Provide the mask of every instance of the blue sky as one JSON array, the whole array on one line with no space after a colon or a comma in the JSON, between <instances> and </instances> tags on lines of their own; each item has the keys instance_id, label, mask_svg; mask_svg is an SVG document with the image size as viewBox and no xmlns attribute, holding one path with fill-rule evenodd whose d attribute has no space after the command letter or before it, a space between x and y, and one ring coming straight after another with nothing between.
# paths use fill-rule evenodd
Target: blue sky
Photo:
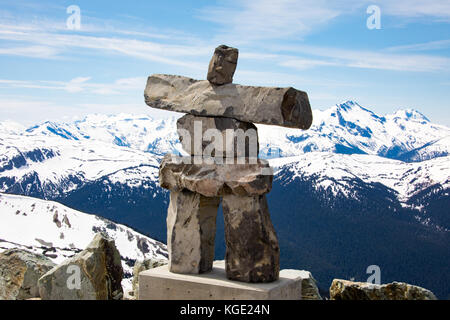
<instances>
[{"instance_id":1,"label":"blue sky","mask_svg":"<svg viewBox=\"0 0 450 320\"><path fill-rule=\"evenodd\" d=\"M155 73L179 74L205 80L209 60L215 47L221 43L239 48L240 54L234 82L248 85L291 86L307 91L314 109L324 109L346 100L354 100L379 114L391 113L398 109L411 108L419 110L436 123L450 125L450 0L371 0L237 1L233 0L215 1L46 1L0 0L0 121L10 119L27 125L47 120L68 120L92 113L143 113L163 115L147 107L144 102L143 91L147 75ZM71 5L77 5L81 11L81 28L76 30L67 29L66 21L70 15L65 10ZM370 4L380 7L381 29L368 29L366 21L371 15L366 12Z\"/></svg>"}]
</instances>

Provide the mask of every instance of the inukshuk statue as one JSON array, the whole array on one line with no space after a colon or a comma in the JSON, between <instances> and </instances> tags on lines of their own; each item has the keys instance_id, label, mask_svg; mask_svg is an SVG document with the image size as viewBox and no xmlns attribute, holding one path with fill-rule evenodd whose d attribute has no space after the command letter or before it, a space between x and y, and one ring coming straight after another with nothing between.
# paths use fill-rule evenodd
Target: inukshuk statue
<instances>
[{"instance_id":1,"label":"inukshuk statue","mask_svg":"<svg viewBox=\"0 0 450 320\"><path fill-rule=\"evenodd\" d=\"M180 76L155 74L149 77L145 91L145 101L151 107L185 113L177 122L177 129L183 149L188 156L167 154L161 162L159 179L161 187L171 190L167 219L167 229L170 272L186 274L209 272L212 268L214 257L214 243L216 231L216 216L221 200L224 213L226 249L225 265L227 278L247 282L272 282L279 278L279 247L277 237L270 219L266 197L272 186L273 173L267 161L258 158L259 147L257 129L253 123L269 124L308 130L312 122L312 114L307 93L291 88L241 86L232 82L238 59L238 49L221 45L216 49L209 65L207 80L202 81Z\"/></svg>"}]
</instances>

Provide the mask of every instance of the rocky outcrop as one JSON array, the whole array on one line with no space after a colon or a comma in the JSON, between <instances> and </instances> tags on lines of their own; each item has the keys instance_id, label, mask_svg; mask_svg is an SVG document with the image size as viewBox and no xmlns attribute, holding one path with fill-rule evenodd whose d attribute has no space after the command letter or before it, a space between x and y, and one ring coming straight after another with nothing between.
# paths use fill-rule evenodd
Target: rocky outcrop
<instances>
[{"instance_id":1,"label":"rocky outcrop","mask_svg":"<svg viewBox=\"0 0 450 320\"><path fill-rule=\"evenodd\" d=\"M228 279L246 282L271 282L277 280L279 276L279 256L280 252L277 237L271 221L265 195L249 197L250 196L243 197L232 195L224 195L222 205L225 224L226 258L226 273Z\"/></svg>"},{"instance_id":2,"label":"rocky outcrop","mask_svg":"<svg viewBox=\"0 0 450 320\"><path fill-rule=\"evenodd\" d=\"M212 85L208 80L195 80L187 77L159 74L155 74L148 78L144 95L145 101L150 107L202 116L213 116L233 118L245 122L257 123L304 129L308 129L312 123L312 113L307 93L293 88L243 86L231 83L219 86Z\"/></svg>"},{"instance_id":3,"label":"rocky outcrop","mask_svg":"<svg viewBox=\"0 0 450 320\"><path fill-rule=\"evenodd\" d=\"M178 157L167 153L160 165L159 178L161 187L174 191L187 190L198 193L207 197L216 197L231 194L244 196L247 195L259 195L267 193L271 190L273 176L268 161L257 159L256 163L240 164L207 164L203 163L197 164L193 163L185 165L183 157Z\"/></svg>"},{"instance_id":4,"label":"rocky outcrop","mask_svg":"<svg viewBox=\"0 0 450 320\"><path fill-rule=\"evenodd\" d=\"M139 273L143 271L159 267L168 264L168 260L154 259L146 259L142 261L140 260L136 261L133 270L132 291L130 292L131 296L137 297L139 290Z\"/></svg>"},{"instance_id":5,"label":"rocky outcrop","mask_svg":"<svg viewBox=\"0 0 450 320\"><path fill-rule=\"evenodd\" d=\"M226 157L247 157L258 158L259 146L257 129L255 125L251 123L239 121L235 119L222 117L203 117L188 114L178 119L177 124L177 129L183 149L189 154L193 156Z\"/></svg>"},{"instance_id":6,"label":"rocky outcrop","mask_svg":"<svg viewBox=\"0 0 450 320\"><path fill-rule=\"evenodd\" d=\"M299 272L301 273L302 283L302 300L322 300L322 298L319 292L316 281L312 275L311 272L302 270Z\"/></svg>"},{"instance_id":7,"label":"rocky outcrop","mask_svg":"<svg viewBox=\"0 0 450 320\"><path fill-rule=\"evenodd\" d=\"M40 296L45 300L104 300L121 299L123 295L123 290L121 286L123 275L120 254L116 248L114 241L99 233L98 232L86 249L52 269L40 278L38 283Z\"/></svg>"},{"instance_id":8,"label":"rocky outcrop","mask_svg":"<svg viewBox=\"0 0 450 320\"><path fill-rule=\"evenodd\" d=\"M221 45L216 48L212 57L209 64L207 76L207 80L211 83L215 85L221 85L229 83L232 83L234 73L236 69L238 58L238 49L226 46L227 45Z\"/></svg>"},{"instance_id":9,"label":"rocky outcrop","mask_svg":"<svg viewBox=\"0 0 450 320\"><path fill-rule=\"evenodd\" d=\"M39 298L38 279L56 265L49 259L43 255L33 253L19 249L9 249L0 254L0 300L21 300L35 298Z\"/></svg>"},{"instance_id":10,"label":"rocky outcrop","mask_svg":"<svg viewBox=\"0 0 450 320\"><path fill-rule=\"evenodd\" d=\"M333 300L436 300L435 295L429 290L416 286L400 282L395 282L382 285L378 285L369 283L355 282L338 279L334 279L330 288L330 298Z\"/></svg>"},{"instance_id":11,"label":"rocky outcrop","mask_svg":"<svg viewBox=\"0 0 450 320\"><path fill-rule=\"evenodd\" d=\"M170 195L170 201L167 218L168 241L167 245L170 259L169 264L169 270L174 273L193 274L207 272L212 269L214 258L214 243L216 231L216 220L217 212L220 202L220 198L209 197L205 197L200 194L186 191L172 191Z\"/></svg>"}]
</instances>

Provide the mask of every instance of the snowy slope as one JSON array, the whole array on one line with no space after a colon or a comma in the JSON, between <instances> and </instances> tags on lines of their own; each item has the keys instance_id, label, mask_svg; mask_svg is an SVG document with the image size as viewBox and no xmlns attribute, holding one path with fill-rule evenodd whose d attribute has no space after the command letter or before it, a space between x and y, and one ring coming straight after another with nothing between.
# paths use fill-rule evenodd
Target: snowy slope
<instances>
[{"instance_id":1,"label":"snowy slope","mask_svg":"<svg viewBox=\"0 0 450 320\"><path fill-rule=\"evenodd\" d=\"M122 263L125 274L123 285L128 288L131 282L132 268L136 260L142 260L146 258L167 259L167 253L165 245L136 232L132 229L123 225L112 222L94 215L87 214L74 210L55 202L42 200L23 196L0 194L0 251L11 248L22 248L46 255L57 264L72 256L86 247L97 232L104 232L114 239L122 258Z\"/></svg>"},{"instance_id":2,"label":"snowy slope","mask_svg":"<svg viewBox=\"0 0 450 320\"><path fill-rule=\"evenodd\" d=\"M165 119L154 119L146 115L138 115L122 114L107 116L109 115L91 114L82 120L78 120L71 123L64 123L46 122L32 127L26 130L28 135L49 136L58 136L65 139L86 142L95 141L122 147L127 147L145 152L151 152L158 155L163 155L168 152L176 152L181 149L176 131L176 117Z\"/></svg>"},{"instance_id":3,"label":"snowy slope","mask_svg":"<svg viewBox=\"0 0 450 320\"><path fill-rule=\"evenodd\" d=\"M4 121L0 122L0 133L1 135L12 134L19 134L24 131L25 131L26 128L20 124L15 122L6 120L7 121Z\"/></svg>"},{"instance_id":4,"label":"snowy slope","mask_svg":"<svg viewBox=\"0 0 450 320\"><path fill-rule=\"evenodd\" d=\"M125 184L129 178L121 176L120 172L125 169L132 168L139 171L140 177L155 180L158 172L158 164L157 157L153 154L95 140L85 141L69 140L56 136L24 135L3 135L0 139L0 193L16 185L17 187L14 193L27 193L27 188L38 188L43 198L51 198L59 194L68 192L79 187L85 183L110 175L116 181L122 177ZM29 180L26 184L20 183Z\"/></svg>"},{"instance_id":5,"label":"snowy slope","mask_svg":"<svg viewBox=\"0 0 450 320\"><path fill-rule=\"evenodd\" d=\"M29 195L47 199L56 199L89 183L102 180L107 184L120 184L135 188L153 188L148 191L156 194L162 191L157 186L159 161L166 152L182 152L176 131L176 117L165 119L156 119L143 115L88 115L85 119L67 123L46 122L27 129L11 122L0 123L0 192ZM435 165L442 169L436 181L445 183L449 175L447 161L450 149L450 128L432 123L422 114L413 110L401 110L391 115L379 116L351 100L322 111L315 109L313 126L307 131L258 124L262 158L291 162L298 156L299 163L308 164L316 175L321 174L325 182L339 171L364 179L367 175L376 177L384 184L397 191L403 201L433 181L422 182L422 173ZM414 182L410 187L405 184L405 172L410 172L408 178ZM388 173L390 166L394 167L397 174ZM423 162L442 157L441 161ZM366 154L370 156L362 157L357 154ZM414 162L419 165L408 164Z\"/></svg>"},{"instance_id":6,"label":"snowy slope","mask_svg":"<svg viewBox=\"0 0 450 320\"><path fill-rule=\"evenodd\" d=\"M355 179L360 179L366 183L380 183L396 192L400 201L405 202L411 197L424 189L434 185L439 185L443 189L450 188L450 156L437 158L419 163L407 163L371 155L351 155L328 153L313 152L299 156L268 160L275 169L275 174L282 169L287 169L291 174L285 177L284 184L299 177L315 177L314 189L319 190L330 190L336 196L339 192L347 197L357 197L357 193L353 193L351 181Z\"/></svg>"},{"instance_id":7,"label":"snowy slope","mask_svg":"<svg viewBox=\"0 0 450 320\"><path fill-rule=\"evenodd\" d=\"M362 222L363 226L373 219L379 222L380 230L388 227L399 211L425 225L429 220L441 230L450 230L448 216L448 194L450 187L450 131L449 127L433 124L419 112L412 110L402 110L390 115L380 116L354 102L349 101L323 111L315 110L313 127L307 131L270 126L258 125L260 141L261 157L267 158L276 169L272 199L273 218L281 228L296 214L302 223L293 228L292 239L285 237L292 245L292 258L303 264L302 252L323 252L319 266L327 265L331 253L313 247L297 252L298 243L306 244L310 239L297 236L308 231L312 224L302 229L303 213L313 220L331 219L339 231L343 215L369 211L376 216ZM43 199L53 199L85 212L91 212L148 232L153 238L165 239L165 218L168 202L167 192L158 186L158 169L161 156L167 152L181 152L176 131L176 117L160 120L146 116L121 114L112 116L104 115L91 115L80 121L68 122L46 122L27 129L11 122L0 122L0 193L30 195ZM99 218L69 209L56 203L10 195L0 195L0 238L10 242L0 242L2 248L25 245L36 251L56 255L53 259L58 260L71 255L84 247L93 236L93 229L102 228L118 239L118 247L123 256L125 270L130 273L132 261L141 255L136 236L121 248L119 244L128 240L126 228ZM301 209L305 202L324 206L311 206L311 211L285 210L288 202ZM352 234L352 226L333 236L342 237ZM373 203L379 204L379 211L359 210L370 208ZM397 229L406 234L415 230L413 224L410 229ZM280 234L289 234L290 223ZM386 259L388 265L399 265L392 260ZM333 209L325 199L337 204ZM408 246L398 249L410 253ZM404 238L411 244L415 238ZM342 252L348 252L347 246L342 246ZM322 235L312 242L322 241ZM70 226L63 219L67 215ZM377 236L368 232L367 237ZM57 210L59 215L53 222ZM426 232L438 230L429 228ZM415 246L422 245L417 240ZM324 230L318 229L317 235ZM148 254L157 252L152 249Z\"/></svg>"},{"instance_id":8,"label":"snowy slope","mask_svg":"<svg viewBox=\"0 0 450 320\"><path fill-rule=\"evenodd\" d=\"M313 110L314 119L312 127L308 131L265 125L258 125L262 158L293 156L311 152L328 152L350 154L370 154L405 161L420 161L448 155L450 151L450 128L432 123L421 113L412 109L400 110L393 114L382 116L378 115L354 101L348 101L323 110ZM176 130L176 121L179 115L166 119L154 119L146 115L119 114L110 116L97 114L88 116L84 119L68 123L60 122L46 122L32 127L26 130L19 125L11 122L0 122L0 139L9 133L15 137L22 136L24 141L34 137L46 138L57 137L62 140L77 141L87 146L94 142L151 153L157 156L170 152L182 153Z\"/></svg>"},{"instance_id":9,"label":"snowy slope","mask_svg":"<svg viewBox=\"0 0 450 320\"><path fill-rule=\"evenodd\" d=\"M310 152L328 152L346 154L368 154L406 161L420 161L450 154L450 144L448 138L450 134L450 128L444 126L431 123L427 118L417 111L411 110L402 110L390 115L380 116L352 101L348 101L323 111L317 110L312 111L314 118L312 127L306 131L263 125L258 125L262 153L265 154L269 148L278 149L282 156L293 156ZM415 155L414 150L420 151ZM409 157L404 156L409 152ZM431 145L435 145L434 149Z\"/></svg>"}]
</instances>

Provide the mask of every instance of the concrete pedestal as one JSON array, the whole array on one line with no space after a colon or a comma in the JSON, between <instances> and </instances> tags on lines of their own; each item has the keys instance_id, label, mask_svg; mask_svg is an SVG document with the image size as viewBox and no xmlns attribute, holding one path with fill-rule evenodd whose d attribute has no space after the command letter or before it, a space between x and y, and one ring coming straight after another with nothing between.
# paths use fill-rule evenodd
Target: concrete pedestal
<instances>
[{"instance_id":1,"label":"concrete pedestal","mask_svg":"<svg viewBox=\"0 0 450 320\"><path fill-rule=\"evenodd\" d=\"M177 274L169 272L167 265L141 272L139 275L139 290L138 299L141 300L282 300L300 300L302 295L302 271L294 270L281 270L279 280L271 283L247 283L232 281L226 278L224 261L215 261L211 272L203 274L193 275Z\"/></svg>"}]
</instances>

